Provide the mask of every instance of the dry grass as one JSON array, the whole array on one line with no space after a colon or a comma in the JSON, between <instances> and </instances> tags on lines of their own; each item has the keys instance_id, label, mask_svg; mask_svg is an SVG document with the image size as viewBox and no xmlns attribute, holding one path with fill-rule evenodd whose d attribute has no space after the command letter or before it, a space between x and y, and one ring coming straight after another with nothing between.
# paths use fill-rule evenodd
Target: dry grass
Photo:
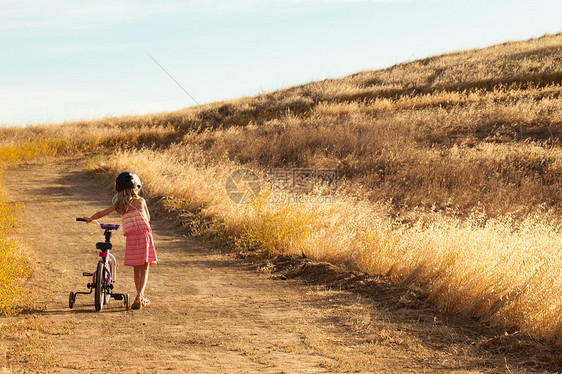
<instances>
[{"instance_id":1,"label":"dry grass","mask_svg":"<svg viewBox=\"0 0 562 374\"><path fill-rule=\"evenodd\" d=\"M128 117L118 120L111 118L89 122L76 122L59 125L43 125L31 126L24 129L16 128L0 128L0 137L2 141L0 145L0 163L7 164L14 164L34 160L45 157L53 157L65 155L77 155L87 153L93 153L106 152L110 149L117 149L130 147L139 144L155 145L168 142L169 137L174 135L175 131L171 125L167 123L152 125L145 117L140 124L140 117Z\"/></svg>"},{"instance_id":2,"label":"dry grass","mask_svg":"<svg viewBox=\"0 0 562 374\"><path fill-rule=\"evenodd\" d=\"M562 321L557 313L562 306L561 250L560 233L562 158L559 141L562 134L562 73L559 62L562 57L562 34L539 39L438 56L377 71L362 72L346 78L322 81L248 98L211 104L172 113L68 124L57 127L32 127L21 130L4 130L4 152L10 154L38 141L62 140L64 152L116 149L112 158L97 159L90 169L113 176L126 168L135 171L142 177L148 196L168 198L168 205L187 213L184 219L193 220L194 215L206 223L206 232L228 238L228 242L247 249L263 248L272 253L293 253L344 264L371 273L388 275L395 281L422 285L429 298L444 310L477 316L493 324L512 327L562 344ZM252 204L241 206L230 202L223 186L229 174L241 166L253 169L264 178L269 168L336 168L342 178L333 204L270 204L267 191ZM46 150L40 154L57 154Z\"/></svg>"},{"instance_id":3,"label":"dry grass","mask_svg":"<svg viewBox=\"0 0 562 374\"><path fill-rule=\"evenodd\" d=\"M17 309L25 304L29 303L29 297L22 288L21 284L21 280L30 274L30 269L25 256L15 242L9 238L14 229L15 221L14 213L19 207L8 204L2 199L2 195L0 193L0 314L7 315L12 315Z\"/></svg>"},{"instance_id":4,"label":"dry grass","mask_svg":"<svg viewBox=\"0 0 562 374\"><path fill-rule=\"evenodd\" d=\"M350 191L364 190L363 196L372 201L391 201L396 212L415 207L468 210L481 204L491 216L517 211L525 215L541 204L561 210L560 195L557 182L562 174L559 148L557 142L562 121L562 105L557 96L562 88L558 85L537 89L508 91L514 98L508 101L505 89L451 95L438 92L430 97L402 97L396 100L382 99L367 103L353 102L320 103L304 117L289 113L259 126L251 124L243 127L233 127L200 133L190 132L185 137L185 143L201 146L210 154L220 157L227 155L231 160L260 169L272 167L337 168L345 179ZM454 96L446 107L443 103L444 96ZM468 102L457 103L463 96ZM432 99L436 102L434 106L427 106Z\"/></svg>"},{"instance_id":5,"label":"dry grass","mask_svg":"<svg viewBox=\"0 0 562 374\"><path fill-rule=\"evenodd\" d=\"M340 194L332 204L267 204L267 193L249 205L236 205L225 195L224 182L235 164L216 164L194 168L190 161L181 161L177 152L185 157L188 151L179 147L166 153L146 150L119 153L115 159L100 163L100 167L112 176L122 170L137 170L147 186L146 193L150 196L165 196L182 199L186 207L213 221L211 230L219 230L222 236L233 238L238 248L265 249L272 253L290 253L320 260L346 264L350 267L374 274L384 274L395 281L421 285L429 297L443 310L477 316L495 325L511 327L562 343L562 321L558 312L562 306L561 252L562 244L558 227L538 215L518 221L506 216L490 219L482 213L474 213L467 218L460 218L442 213L410 212L416 219L415 223L405 224L391 217L389 208L355 200Z\"/></svg>"}]
</instances>

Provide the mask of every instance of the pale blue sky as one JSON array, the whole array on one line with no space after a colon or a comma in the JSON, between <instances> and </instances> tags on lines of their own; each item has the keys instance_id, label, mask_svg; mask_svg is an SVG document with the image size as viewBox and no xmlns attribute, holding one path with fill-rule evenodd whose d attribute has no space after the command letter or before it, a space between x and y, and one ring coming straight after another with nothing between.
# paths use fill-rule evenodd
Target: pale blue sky
<instances>
[{"instance_id":1,"label":"pale blue sky","mask_svg":"<svg viewBox=\"0 0 562 374\"><path fill-rule=\"evenodd\" d=\"M97 118L106 116L175 110L195 104L149 56L148 51L200 103L253 95L314 80L344 76L361 70L382 68L401 62L462 49L481 47L509 40L522 40L562 31L562 1L548 0L400 0L237 0L88 1L36 0L0 1L0 125L17 125Z\"/></svg>"}]
</instances>

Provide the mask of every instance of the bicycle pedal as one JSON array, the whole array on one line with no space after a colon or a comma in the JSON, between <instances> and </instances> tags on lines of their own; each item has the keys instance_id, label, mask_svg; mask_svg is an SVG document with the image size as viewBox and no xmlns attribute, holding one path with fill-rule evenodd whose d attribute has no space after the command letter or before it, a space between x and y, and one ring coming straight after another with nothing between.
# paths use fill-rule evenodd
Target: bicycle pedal
<instances>
[{"instance_id":1,"label":"bicycle pedal","mask_svg":"<svg viewBox=\"0 0 562 374\"><path fill-rule=\"evenodd\" d=\"M93 274L91 273L83 272L82 275L85 276L93 276Z\"/></svg>"}]
</instances>

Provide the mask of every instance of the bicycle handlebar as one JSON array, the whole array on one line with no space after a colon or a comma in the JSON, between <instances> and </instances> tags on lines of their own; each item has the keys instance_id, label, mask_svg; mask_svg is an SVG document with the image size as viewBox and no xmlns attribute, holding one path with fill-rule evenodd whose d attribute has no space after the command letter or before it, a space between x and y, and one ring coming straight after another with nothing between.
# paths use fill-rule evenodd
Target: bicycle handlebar
<instances>
[{"instance_id":1,"label":"bicycle handlebar","mask_svg":"<svg viewBox=\"0 0 562 374\"><path fill-rule=\"evenodd\" d=\"M120 225L116 224L107 224L101 223L96 220L92 221L95 222L99 225L99 226L102 231L105 230L118 230L120 227ZM82 218L76 218L76 221L85 222L87 222L87 220Z\"/></svg>"}]
</instances>

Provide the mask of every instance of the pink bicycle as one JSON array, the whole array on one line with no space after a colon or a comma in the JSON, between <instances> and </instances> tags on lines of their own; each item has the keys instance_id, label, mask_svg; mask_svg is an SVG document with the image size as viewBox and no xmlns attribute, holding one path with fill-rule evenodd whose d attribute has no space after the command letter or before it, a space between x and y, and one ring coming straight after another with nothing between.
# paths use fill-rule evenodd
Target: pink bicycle
<instances>
[{"instance_id":1,"label":"pink bicycle","mask_svg":"<svg viewBox=\"0 0 562 374\"><path fill-rule=\"evenodd\" d=\"M111 254L112 244L110 241L113 230L117 231L121 225L111 224L105 224L95 221L100 227L104 234L105 241L96 243L96 249L100 250L96 271L93 273L84 272L82 276L88 276L92 277L92 282L87 284L88 292L70 292L69 297L69 308L73 308L76 300L76 295L81 294L90 294L94 291L95 311L101 311L104 305L109 303L110 299L121 300L124 304L127 311L130 309L129 294L115 293L113 291L116 275L116 258ZM80 221L87 222L81 218L76 218L76 221Z\"/></svg>"}]
</instances>

